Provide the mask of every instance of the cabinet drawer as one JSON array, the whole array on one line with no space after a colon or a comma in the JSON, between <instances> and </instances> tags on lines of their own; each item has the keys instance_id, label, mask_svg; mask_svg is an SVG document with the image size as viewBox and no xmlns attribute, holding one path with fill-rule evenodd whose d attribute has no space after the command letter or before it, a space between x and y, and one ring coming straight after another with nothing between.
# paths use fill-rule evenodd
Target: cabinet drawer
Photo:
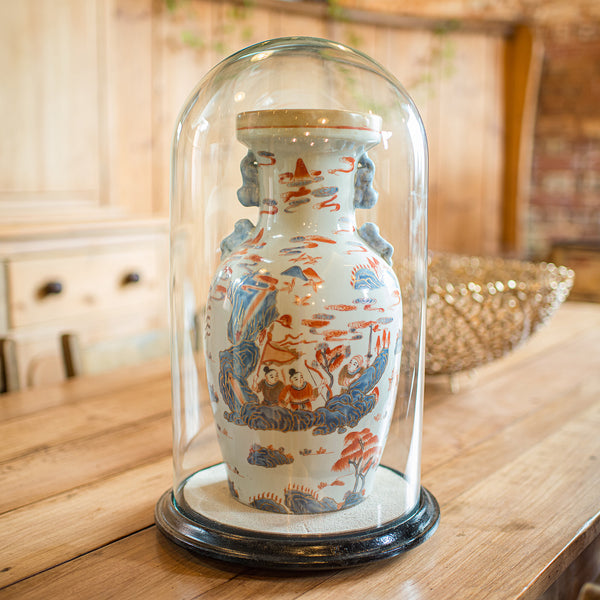
<instances>
[{"instance_id":1,"label":"cabinet drawer","mask_svg":"<svg viewBox=\"0 0 600 600\"><path fill-rule=\"evenodd\" d=\"M54 320L97 313L101 311L113 311L137 305L144 311L165 301L167 282L163 280L165 271L160 268L161 261L158 245L148 245L130 247L126 246L90 249L76 254L14 259L8 262L7 271L9 305L8 309L10 326L16 328L50 322Z\"/></svg>"}]
</instances>

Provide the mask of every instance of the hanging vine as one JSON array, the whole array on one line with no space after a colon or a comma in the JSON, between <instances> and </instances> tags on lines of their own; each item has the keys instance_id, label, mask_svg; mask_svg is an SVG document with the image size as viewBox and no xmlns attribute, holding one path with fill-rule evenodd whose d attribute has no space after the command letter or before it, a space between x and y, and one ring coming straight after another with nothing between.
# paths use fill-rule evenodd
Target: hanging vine
<instances>
[{"instance_id":1,"label":"hanging vine","mask_svg":"<svg viewBox=\"0 0 600 600\"><path fill-rule=\"evenodd\" d=\"M196 51L212 51L223 57L239 48L228 46L228 40L234 40L238 43L249 44L254 36L253 25L257 0L239 0L235 2L225 2L226 8L214 31L208 36L193 25L199 20L198 11L194 11L195 0L164 0L167 11L173 18L182 16L186 27L180 31L179 43ZM423 91L428 94L435 93L435 82L443 78L449 78L454 75L456 53L455 42L451 34L460 29L461 23L457 20L444 21L433 30L433 40L428 54L420 60L420 74L412 81L403 82L412 92ZM365 42L352 26L355 22L340 0L309 0L313 4L317 2L326 5L325 17L333 22L343 25L337 37L349 46L360 50ZM359 98L363 94L357 82L349 82L351 88L356 87L356 94ZM300 3L306 0L295 0Z\"/></svg>"}]
</instances>

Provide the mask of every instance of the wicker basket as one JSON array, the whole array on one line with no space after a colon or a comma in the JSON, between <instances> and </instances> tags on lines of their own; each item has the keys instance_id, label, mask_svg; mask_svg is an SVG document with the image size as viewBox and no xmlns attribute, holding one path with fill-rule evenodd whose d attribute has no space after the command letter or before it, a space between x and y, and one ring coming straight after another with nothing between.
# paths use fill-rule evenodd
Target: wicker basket
<instances>
[{"instance_id":1,"label":"wicker basket","mask_svg":"<svg viewBox=\"0 0 600 600\"><path fill-rule=\"evenodd\" d=\"M426 350L426 374L449 374L472 369L503 356L524 342L543 324L548 320L567 297L573 284L574 274L572 270L549 263L535 263L495 258L486 258L432 253L429 258L428 281Z\"/></svg>"}]
</instances>

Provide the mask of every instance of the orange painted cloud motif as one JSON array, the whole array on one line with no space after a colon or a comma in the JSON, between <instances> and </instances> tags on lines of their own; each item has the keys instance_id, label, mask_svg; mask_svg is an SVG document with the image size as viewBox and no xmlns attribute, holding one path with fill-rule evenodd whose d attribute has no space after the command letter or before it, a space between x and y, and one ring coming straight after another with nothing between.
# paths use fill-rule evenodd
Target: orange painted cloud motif
<instances>
[{"instance_id":1,"label":"orange painted cloud motif","mask_svg":"<svg viewBox=\"0 0 600 600\"><path fill-rule=\"evenodd\" d=\"M308 319L304 319L301 321L302 325L307 326L313 328L318 328L326 326L330 324L330 320Z\"/></svg>"},{"instance_id":2,"label":"orange painted cloud motif","mask_svg":"<svg viewBox=\"0 0 600 600\"><path fill-rule=\"evenodd\" d=\"M329 305L325 307L326 310L347 311L357 310L356 309L358 308L354 305L340 304L337 304L333 305Z\"/></svg>"}]
</instances>

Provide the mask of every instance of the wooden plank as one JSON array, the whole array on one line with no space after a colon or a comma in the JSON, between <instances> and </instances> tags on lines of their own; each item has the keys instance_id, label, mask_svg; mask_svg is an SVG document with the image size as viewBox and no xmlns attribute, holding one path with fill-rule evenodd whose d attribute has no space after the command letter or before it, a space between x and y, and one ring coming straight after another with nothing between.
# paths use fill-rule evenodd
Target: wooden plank
<instances>
[{"instance_id":1,"label":"wooden plank","mask_svg":"<svg viewBox=\"0 0 600 600\"><path fill-rule=\"evenodd\" d=\"M314 70L311 74L311 81L305 82L303 78L298 78L298 69L304 68L301 59L290 57L290 65L294 65L288 70L278 72L273 83L274 87L286 92L279 92L275 94L277 101L285 103L289 106L302 106L297 104L300 100L305 107L323 106L324 100L322 93L326 88L328 81L324 70L320 68ZM274 12L272 24L273 30L276 37L311 36L325 38L332 36L327 21L308 15L297 14L292 17L288 11L279 9Z\"/></svg>"},{"instance_id":2,"label":"wooden plank","mask_svg":"<svg viewBox=\"0 0 600 600\"><path fill-rule=\"evenodd\" d=\"M41 3L34 0L25 0L17 3L2 3L0 9L0 34L4 50L0 58L0 72L5 92L0 99L0 111L3 121L3 134L0 143L0 192L35 193L38 199L43 201L45 191L78 191L97 195L98 191L98 73L95 18L96 14L96 0L75 3L68 0ZM29 220L40 217L29 214Z\"/></svg>"},{"instance_id":3,"label":"wooden plank","mask_svg":"<svg viewBox=\"0 0 600 600\"><path fill-rule=\"evenodd\" d=\"M165 458L80 488L68 491L25 507L0 515L0 536L4 542L0 553L0 587L40 572L56 564L76 557L151 525L156 501L172 483L171 458Z\"/></svg>"},{"instance_id":4,"label":"wooden plank","mask_svg":"<svg viewBox=\"0 0 600 600\"><path fill-rule=\"evenodd\" d=\"M428 54L423 63L421 78L415 81L426 91L428 100L428 109L425 122L428 146L429 170L428 203L427 213L428 217L427 227L428 231L428 249L435 249L442 246L445 194L444 163L446 152L443 142L444 138L442 134L442 119L446 117L445 107L442 103L441 88L442 77L447 77L448 63L447 55L452 46L445 33L430 37L428 44Z\"/></svg>"},{"instance_id":5,"label":"wooden plank","mask_svg":"<svg viewBox=\"0 0 600 600\"><path fill-rule=\"evenodd\" d=\"M135 369L120 369L110 374L78 378L68 382L45 387L43 396L36 389L27 389L7 395L0 396L0 423L5 423L10 420L34 414L52 407L64 406L76 402L87 402L89 398L126 392L129 388L134 387L143 382L164 381L169 372L169 362L163 358L137 366Z\"/></svg>"},{"instance_id":6,"label":"wooden plank","mask_svg":"<svg viewBox=\"0 0 600 600\"><path fill-rule=\"evenodd\" d=\"M483 83L488 65L483 61L485 41L479 37L444 34L440 40L443 64L439 83L440 105L438 148L437 177L440 182L438 206L438 212L433 218L439 221L437 232L439 238L431 240L431 247L435 250L449 251L480 255L485 232L480 229L483 222L482 180L486 175L483 169L486 139L484 126L485 112L485 95L483 91ZM494 215L486 215L486 218L493 219Z\"/></svg>"},{"instance_id":7,"label":"wooden plank","mask_svg":"<svg viewBox=\"0 0 600 600\"><path fill-rule=\"evenodd\" d=\"M326 28L326 35L320 36L333 41L340 42L361 51L374 58L372 46L373 41L372 37L375 27L373 23L368 23L363 20L352 20L339 15L336 18L336 7L332 6L333 18L327 10L325 15L322 20Z\"/></svg>"},{"instance_id":8,"label":"wooden plank","mask_svg":"<svg viewBox=\"0 0 600 600\"><path fill-rule=\"evenodd\" d=\"M328 38L331 31L329 28L330 23L316 15L296 14L289 11L287 6L282 10L281 5L277 8L273 7L274 11L272 26L275 37L298 36L307 36Z\"/></svg>"},{"instance_id":9,"label":"wooden plank","mask_svg":"<svg viewBox=\"0 0 600 600\"><path fill-rule=\"evenodd\" d=\"M227 566L200 558L174 545L153 528L118 541L101 550L87 555L3 590L3 597L10 598L46 599L58 596L67 590L75 596L91 599L105 597L107 580L125 598L152 597L177 600L190 599L213 592L223 598L231 598L224 586L242 574L253 579L253 574L246 569L232 565ZM254 576L257 597L296 598L313 587L319 582L331 577L332 573L313 574L309 577L293 579L257 572ZM122 567L126 564L136 564L135 575ZM252 598L246 594L239 598ZM165 577L165 571L169 571L169 577Z\"/></svg>"},{"instance_id":10,"label":"wooden plank","mask_svg":"<svg viewBox=\"0 0 600 600\"><path fill-rule=\"evenodd\" d=\"M595 591L597 596L600 591L600 579L598 578L600 573L600 535L587 546L580 556L563 571L558 579L536 600L597 600L589 593ZM585 584L594 586L594 589L587 590L587 596L582 589Z\"/></svg>"},{"instance_id":11,"label":"wooden plank","mask_svg":"<svg viewBox=\"0 0 600 600\"><path fill-rule=\"evenodd\" d=\"M390 28L387 66L411 96L423 121L430 151L436 153L436 148L438 111L434 85L437 74L437 68L432 62L435 50L436 37L429 31L400 31ZM381 228L385 238L390 240L399 253L407 253L409 244L406 233L395 225L399 222L405 222L414 209L405 207L406 203L394 202L396 215L381 214L378 218L378 223ZM439 196L436 192L438 185L435 179L436 173L435 168L429 175L429 215L436 214L434 203ZM390 188L399 183L393 180L398 177L398 167L392 167L386 175L390 181ZM429 225L431 234L435 239L436 220L432 217ZM397 200L398 192L392 192L390 200ZM428 159L435 164L435 156Z\"/></svg>"},{"instance_id":12,"label":"wooden plank","mask_svg":"<svg viewBox=\"0 0 600 600\"><path fill-rule=\"evenodd\" d=\"M459 498L446 513L450 526L455 525L455 533L465 531L464 520L471 507L484 508L481 520L473 529L485 533L477 545L482 551L481 564L495 559L503 567L496 572L474 572L464 573L459 561L477 549L472 542L456 557L455 568L466 578L472 597L476 597L477 589L493 589L496 597L519 596L523 599L536 597L546 589L556 576L600 531L600 519L598 513L600 494L597 466L593 458L600 448L600 438L597 434L600 423L600 408L597 404L588 411L580 413L557 432L499 470L493 480L485 481ZM589 515L595 515L595 523L584 536L577 536L586 525ZM536 536L528 535L528 543L523 546L521 539L525 530L533 530ZM564 552L565 545L572 540L576 540L569 552ZM530 582L527 591L522 590L522 581ZM556 460L561 461L561 469L555 469ZM540 566L547 568L538 576ZM572 498L575 485L577 498ZM560 518L551 516L560 513Z\"/></svg>"},{"instance_id":13,"label":"wooden plank","mask_svg":"<svg viewBox=\"0 0 600 600\"><path fill-rule=\"evenodd\" d=\"M457 13L454 2L450 11L447 10L449 3L442 0L442 5L433 11L427 4L423 11L420 3L414 4L399 3L395 0L388 0L392 4L387 6L375 0L337 0L329 6L320 1L290 3L287 11L291 18L296 15L304 15L322 18L332 17L345 22L384 26L390 25L396 28L411 29L426 29L435 31L450 25L459 28L463 31L485 33L491 35L501 35L510 29L510 17L502 18L485 10L485 14L470 10L471 7L461 7L462 12ZM253 0L260 7L277 9L281 0ZM240 4L244 0L235 0Z\"/></svg>"},{"instance_id":14,"label":"wooden plank","mask_svg":"<svg viewBox=\"0 0 600 600\"><path fill-rule=\"evenodd\" d=\"M225 56L219 40L224 4L205 0L198 0L194 2L176 3L174 10L169 10L166 3L160 3L153 17L152 46L153 86L153 171L154 175L153 212L157 214L169 214L170 165L166 157L171 157L171 147L177 119L186 100L207 72Z\"/></svg>"},{"instance_id":15,"label":"wooden plank","mask_svg":"<svg viewBox=\"0 0 600 600\"><path fill-rule=\"evenodd\" d=\"M433 42L435 50L432 72L435 77L433 90L436 109L427 113L429 135L431 164L429 221L430 247L435 250L472 254L497 254L500 247L500 179L503 139L500 127L502 120L502 107L496 99L503 71L496 52L503 42L493 38L452 34L437 34Z\"/></svg>"},{"instance_id":16,"label":"wooden plank","mask_svg":"<svg viewBox=\"0 0 600 600\"><path fill-rule=\"evenodd\" d=\"M103 28L99 39L102 64L100 79L105 104L99 112L102 136L102 203L117 205L134 214L150 214L153 183L152 156L152 64L151 60L152 0L111 0L100 3L99 18L99 27Z\"/></svg>"},{"instance_id":17,"label":"wooden plank","mask_svg":"<svg viewBox=\"0 0 600 600\"><path fill-rule=\"evenodd\" d=\"M496 256L502 253L503 203L503 179L505 166L504 157L505 140L504 133L505 108L502 102L505 83L503 77L499 75L503 72L503 54L505 43L504 39L489 37L484 39L482 51L485 66L481 89L484 96L481 123L483 137L482 156L482 177L481 188L482 217L481 229L483 233L480 244L479 254Z\"/></svg>"},{"instance_id":18,"label":"wooden plank","mask_svg":"<svg viewBox=\"0 0 600 600\"><path fill-rule=\"evenodd\" d=\"M85 402L59 406L11 420L0 424L0 460L5 461L50 446L67 442L125 426L144 418L168 414L170 406L170 382L166 380L142 384L134 389L117 391L109 396L105 395L94 397Z\"/></svg>"},{"instance_id":19,"label":"wooden plank","mask_svg":"<svg viewBox=\"0 0 600 600\"><path fill-rule=\"evenodd\" d=\"M338 0L338 4L346 10L359 9L382 14L382 16L392 17L394 15L411 16L423 19L431 19L452 21L457 20L461 25L466 23L475 26L478 22L481 26L485 26L485 22L492 23L497 20L501 23L522 20L526 15L520 3L494 3L490 5L482 5L464 0L449 2L445 0L411 0L400 3L396 0Z\"/></svg>"},{"instance_id":20,"label":"wooden plank","mask_svg":"<svg viewBox=\"0 0 600 600\"><path fill-rule=\"evenodd\" d=\"M505 43L504 90L505 120L504 183L502 241L505 252L522 255L525 249L526 217L528 206L533 154L534 132L543 57L543 47L531 28L519 25Z\"/></svg>"},{"instance_id":21,"label":"wooden plank","mask_svg":"<svg viewBox=\"0 0 600 600\"><path fill-rule=\"evenodd\" d=\"M91 600L106 598L108 581L110 589L119 590L118 595L124 598L142 597L180 600L196 598L212 587L220 587L243 570L235 567L224 570L218 565L213 565L168 542L155 528L150 528L118 541L101 550L91 553L27 580L2 590L2 597L34 600L68 596ZM134 571L123 569L123 565L135 565ZM164 567L168 569L169 576L165 577Z\"/></svg>"},{"instance_id":22,"label":"wooden plank","mask_svg":"<svg viewBox=\"0 0 600 600\"><path fill-rule=\"evenodd\" d=\"M0 514L24 506L29 505L59 493L79 487L158 459L172 456L171 414L139 420L126 426L90 437L85 437L50 447L44 447L37 451L0 463L0 476L3 492L0 498Z\"/></svg>"},{"instance_id":23,"label":"wooden plank","mask_svg":"<svg viewBox=\"0 0 600 600\"><path fill-rule=\"evenodd\" d=\"M596 331L588 335L582 334L581 338L536 358L524 361L503 374L495 377L488 382L460 394L460 403L446 402L447 394L426 401L426 417L424 428L428 435L424 436L422 469L426 468L452 458L479 441L510 425L512 421L529 416L556 398L568 398L571 393L581 394L586 384L580 380L573 380L573 373L578 373L582 360L600 372L600 359L586 357L586 353L593 357L600 343L600 336ZM432 445L426 440L436 440ZM520 382L516 388L514 381ZM552 381L552 386L548 386L548 381Z\"/></svg>"},{"instance_id":24,"label":"wooden plank","mask_svg":"<svg viewBox=\"0 0 600 600\"><path fill-rule=\"evenodd\" d=\"M434 101L432 84L433 74L433 42L435 37L431 32L417 31L406 31L400 32L390 29L389 55L386 64L390 70L397 78L411 96L426 127L427 134L429 135L434 124L430 119L430 115Z\"/></svg>"},{"instance_id":25,"label":"wooden plank","mask_svg":"<svg viewBox=\"0 0 600 600\"><path fill-rule=\"evenodd\" d=\"M547 436L556 432L573 417L592 408L597 401L597 395L600 379L596 379L581 386L575 384L563 393L553 396L552 400L504 428L500 422L492 436L473 436L472 440L460 439L454 444L464 446L460 452L443 460L442 447L431 453L432 441L440 430L433 422L438 419L442 420L444 416L434 414L435 410L427 411L426 416L424 436L428 444L424 451L423 469L425 484L441 500L454 498L463 490L475 485L485 477L490 476L508 462L518 459L520 455L542 442Z\"/></svg>"}]
</instances>

